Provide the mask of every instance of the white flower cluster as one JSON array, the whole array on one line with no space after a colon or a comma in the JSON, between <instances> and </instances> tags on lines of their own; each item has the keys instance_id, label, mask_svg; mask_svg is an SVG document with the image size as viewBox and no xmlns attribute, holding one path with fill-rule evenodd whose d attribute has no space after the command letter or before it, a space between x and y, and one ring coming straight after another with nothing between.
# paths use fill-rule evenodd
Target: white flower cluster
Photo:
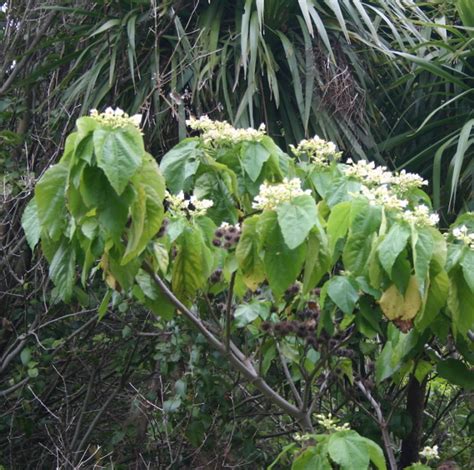
<instances>
[{"instance_id":1,"label":"white flower cluster","mask_svg":"<svg viewBox=\"0 0 474 470\"><path fill-rule=\"evenodd\" d=\"M311 190L303 190L301 187L301 181L297 178L290 179L284 178L282 183L276 184L270 184L265 182L260 186L258 195L254 199L252 206L254 209L261 210L273 210L281 203L289 201L298 196L306 194L311 195Z\"/></svg>"},{"instance_id":2,"label":"white flower cluster","mask_svg":"<svg viewBox=\"0 0 474 470\"><path fill-rule=\"evenodd\" d=\"M431 213L428 207L424 205L417 205L412 212L412 210L406 210L399 215L399 218L410 224L421 226L435 226L439 221L439 217L437 214Z\"/></svg>"},{"instance_id":3,"label":"white flower cluster","mask_svg":"<svg viewBox=\"0 0 474 470\"><path fill-rule=\"evenodd\" d=\"M429 183L417 174L407 172L404 170L394 174L384 166L376 166L374 162L368 162L364 160L359 160L356 164L349 158L347 162L349 166L345 167L343 171L347 175L359 180L368 186L373 186L389 184L394 192L403 194L408 191L428 184Z\"/></svg>"},{"instance_id":4,"label":"white flower cluster","mask_svg":"<svg viewBox=\"0 0 474 470\"><path fill-rule=\"evenodd\" d=\"M204 115L197 119L192 117L185 122L191 129L201 131L203 140L207 144L219 145L224 144L236 144L245 141L259 141L265 134L265 126L262 122L258 129L249 128L247 129L237 129L225 121L217 121L211 120L208 116Z\"/></svg>"},{"instance_id":5,"label":"white flower cluster","mask_svg":"<svg viewBox=\"0 0 474 470\"><path fill-rule=\"evenodd\" d=\"M240 230L241 228L239 223L237 223L234 225L230 224L227 222L222 222L218 229L225 231L230 229L233 231Z\"/></svg>"},{"instance_id":6,"label":"white flower cluster","mask_svg":"<svg viewBox=\"0 0 474 470\"><path fill-rule=\"evenodd\" d=\"M391 184L393 175L385 166L376 166L374 162L368 162L364 160L360 160L355 164L352 159L348 159L346 163L349 164L343 170L345 175L357 179L367 186L374 186L386 184Z\"/></svg>"},{"instance_id":7,"label":"white flower cluster","mask_svg":"<svg viewBox=\"0 0 474 470\"><path fill-rule=\"evenodd\" d=\"M371 205L377 205L385 207L387 209L402 210L407 207L408 201L404 199L400 199L394 192L385 185L370 188L366 186L361 186L360 190L362 195L368 200Z\"/></svg>"},{"instance_id":8,"label":"white flower cluster","mask_svg":"<svg viewBox=\"0 0 474 470\"><path fill-rule=\"evenodd\" d=\"M466 245L472 250L474 250L474 232L469 232L469 230L465 225L461 225L461 226L456 227L452 230L452 234L454 238L462 242Z\"/></svg>"},{"instance_id":9,"label":"white flower cluster","mask_svg":"<svg viewBox=\"0 0 474 470\"><path fill-rule=\"evenodd\" d=\"M394 210L399 212L398 217L408 223L420 226L435 226L439 221L439 216L430 212L429 208L424 205L418 205L413 210L407 209L409 203L407 199L403 198L404 194L411 189L418 188L428 183L416 174L408 173L404 170L397 174L393 174L384 166L375 166L375 162L368 162L360 159L356 164L350 159L346 162L350 165L343 169L345 175L357 179L363 183L360 189L360 195L367 199L371 205L383 206L386 210Z\"/></svg>"},{"instance_id":10,"label":"white flower cluster","mask_svg":"<svg viewBox=\"0 0 474 470\"><path fill-rule=\"evenodd\" d=\"M425 185L428 185L428 181L423 179L420 175L413 173L406 172L405 170L401 170L398 174L393 175L391 180L391 184L395 186L395 190L399 192L404 193L412 189L419 188Z\"/></svg>"},{"instance_id":11,"label":"white flower cluster","mask_svg":"<svg viewBox=\"0 0 474 470\"><path fill-rule=\"evenodd\" d=\"M310 439L313 437L309 434L304 434L296 433L293 437L294 440L298 442L305 441Z\"/></svg>"},{"instance_id":12,"label":"white flower cluster","mask_svg":"<svg viewBox=\"0 0 474 470\"><path fill-rule=\"evenodd\" d=\"M437 459L439 458L438 447L436 444L435 446L431 447L427 446L423 448L423 449L420 453L420 455L424 457L428 460Z\"/></svg>"},{"instance_id":13,"label":"white flower cluster","mask_svg":"<svg viewBox=\"0 0 474 470\"><path fill-rule=\"evenodd\" d=\"M181 191L175 195L170 194L167 190L166 195L166 199L169 203L169 210L174 213L177 214L181 212L186 212L190 214L195 216L204 215L209 208L213 206L213 201L206 199L198 200L194 195L189 198L191 199L185 199L183 191Z\"/></svg>"},{"instance_id":14,"label":"white flower cluster","mask_svg":"<svg viewBox=\"0 0 474 470\"><path fill-rule=\"evenodd\" d=\"M342 152L337 152L336 145L332 142L322 139L316 135L313 139L303 139L297 146L290 145L292 152L297 156L305 155L314 163L322 167L328 166L331 160L337 160L342 156Z\"/></svg>"},{"instance_id":15,"label":"white flower cluster","mask_svg":"<svg viewBox=\"0 0 474 470\"><path fill-rule=\"evenodd\" d=\"M125 127L131 125L135 127L140 128L140 124L142 119L142 115L138 114L130 116L121 109L116 107L115 111L112 107L107 107L104 113L100 113L95 109L90 110L90 116L100 123L114 128L118 128Z\"/></svg>"},{"instance_id":16,"label":"white flower cluster","mask_svg":"<svg viewBox=\"0 0 474 470\"><path fill-rule=\"evenodd\" d=\"M328 431L332 431L335 432L349 430L350 428L349 424L345 423L342 425L338 425L338 420L332 417L332 415L330 414L326 416L322 414L318 414L316 417L319 425L320 425Z\"/></svg>"}]
</instances>

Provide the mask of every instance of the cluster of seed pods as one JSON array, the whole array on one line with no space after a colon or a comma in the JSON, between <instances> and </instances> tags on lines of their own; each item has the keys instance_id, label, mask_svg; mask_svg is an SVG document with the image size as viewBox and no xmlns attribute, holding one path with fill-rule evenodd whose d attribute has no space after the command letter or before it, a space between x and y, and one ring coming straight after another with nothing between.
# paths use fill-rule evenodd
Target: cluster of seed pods
<instances>
[{"instance_id":1,"label":"cluster of seed pods","mask_svg":"<svg viewBox=\"0 0 474 470\"><path fill-rule=\"evenodd\" d=\"M231 249L239 242L241 234L241 230L239 224L233 225L223 223L214 233L215 237L212 242L214 246L223 248L224 249Z\"/></svg>"}]
</instances>

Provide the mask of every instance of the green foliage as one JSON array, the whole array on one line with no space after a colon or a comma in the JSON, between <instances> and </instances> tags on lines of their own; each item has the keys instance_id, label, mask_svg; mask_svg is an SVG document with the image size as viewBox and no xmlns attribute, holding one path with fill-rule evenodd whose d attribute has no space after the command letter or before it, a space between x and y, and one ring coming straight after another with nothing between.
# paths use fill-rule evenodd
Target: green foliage
<instances>
[{"instance_id":1,"label":"green foliage","mask_svg":"<svg viewBox=\"0 0 474 470\"><path fill-rule=\"evenodd\" d=\"M301 401L295 383L310 390L311 380L323 378L320 369L327 366L341 382L361 386L354 354L333 355L332 343L347 344L375 362L374 379L379 390L388 382L399 386L410 376L426 379L435 366L440 376L469 390L472 386L469 372L470 352L461 345L462 357L455 360L424 354L427 341L441 330L452 331L454 342L464 346L473 325L470 229L473 215L463 215L443 238L428 207L419 204L428 198L415 184L406 188L397 183L399 176L391 174L389 183L376 181L381 169L374 169L366 186L354 163L325 162L290 158L260 131L218 130L221 124L206 120L208 126L216 126L214 133L186 139L164 156L161 167L144 151L139 130L128 124L111 130L99 120L93 125L81 118L61 161L44 174L22 220L24 229L32 247L39 237L50 266L50 276L63 300L69 301L75 293L77 265L81 267L84 286L100 270L107 286L123 299L136 300L166 321L172 319L176 305L222 353L233 339L261 352L260 374L270 374L278 356L285 363L285 373L297 401ZM296 455L292 468L329 468L334 464L343 469L386 468L380 447L354 430L341 429L331 434L313 436L317 444ZM184 385L162 405L165 413L177 413L184 399ZM121 136L117 142L96 150L103 137L114 132ZM107 293L98 314L102 317L111 295ZM224 330L222 343L214 336ZM257 160L249 171L250 155ZM95 146L79 143L91 138ZM327 337L343 337L323 344ZM206 330L208 321L215 321L212 329ZM289 411L295 418L301 410ZM245 367L237 355L233 360ZM301 315L311 316L300 322Z\"/></svg>"},{"instance_id":2,"label":"green foliage","mask_svg":"<svg viewBox=\"0 0 474 470\"><path fill-rule=\"evenodd\" d=\"M294 427L289 416L271 416L256 420L244 418L262 412L252 385L236 390L224 382L239 383L220 354L208 352L199 335L191 334L148 272L139 268L147 264L171 287L183 232L200 232L203 264L188 278L201 287L178 294L217 336L224 329L223 306L231 296L231 338L275 391L296 404L276 346L285 358L297 391L318 397L317 408L338 410L359 432L378 440L380 432L362 410L372 408L353 384L362 379L381 406L396 449L411 427L411 417L403 408L409 376L427 380L424 434L443 444L446 459L454 455L469 467L467 436L472 434L472 412L466 392L472 360L473 290L472 250L450 234L445 242L438 230L411 228L408 240L391 232L401 222L382 212L380 226L366 237L351 223L360 206L353 200L361 185L334 168L316 167L305 158L295 166L269 138L210 148L200 139L183 140L189 154L171 153L161 162L169 191L213 200L207 219L167 212L168 228L162 227L164 189L154 163L136 157L144 153L142 142L110 129L96 139L106 150L99 160L94 150L95 121L84 117L64 145L65 180L53 171L45 178L41 204L35 196L22 215L29 247L40 245L57 288L49 290L44 281L46 270L37 250L32 260L18 235L19 218L36 180L50 166L79 112L111 102L144 115L146 148L157 157L186 135L185 117L206 112L243 127L265 121L269 134L283 147L316 133L334 141L349 156L381 161L392 168L408 168L432 177L428 190L444 227L460 212L472 209L472 0L401 5L399 1L351 2L268 1L206 2L135 1L53 5L19 0L0 10L0 38L5 46L0 74L0 162L2 166L0 340L4 412L0 432L11 437L0 444L0 461L6 468L30 464L62 466L46 451L49 439L63 465L75 465L76 456L95 453L89 443L101 443L93 464L101 465L104 454L112 466L129 465L134 454L152 465L197 466L211 461L237 467L234 448L245 465L259 468L272 459L284 438L264 436ZM262 182L276 183L297 176L318 208L309 233L303 220L277 226L284 237L284 252L302 239L292 256L306 255L301 266L290 262L297 283L288 286L288 265L275 270L270 262L275 226L251 206ZM228 250L212 245L213 231L222 221L242 224L241 240ZM295 327L297 321L311 328L309 337L279 333L276 325ZM130 407L149 422L144 439L132 418L122 421ZM155 362L161 363L162 392L149 391L148 376L156 377ZM120 400L107 401L115 384L124 382L140 390L120 390ZM321 310L317 320L300 321L307 306ZM84 400L90 369L101 379ZM399 300L403 310L382 308L388 296ZM414 191L409 202L430 204L426 194ZM341 278L348 291L326 289L335 278ZM120 375L131 360L134 380ZM406 332L412 325L418 334L398 335L394 324ZM322 460L312 448L306 453L309 462ZM72 300L70 305L57 304L57 293ZM98 324L90 318L100 301ZM257 316L244 308L250 304L262 312ZM315 371L314 381L307 387L309 372ZM269 285L270 270L278 291ZM105 412L96 416L97 401ZM229 281L236 274L232 296ZM101 286L101 271L109 287ZM469 224L462 215L456 224ZM137 299L145 308L132 307ZM172 411L163 417L157 409Z\"/></svg>"},{"instance_id":3,"label":"green foliage","mask_svg":"<svg viewBox=\"0 0 474 470\"><path fill-rule=\"evenodd\" d=\"M300 437L305 445L300 449L294 444L286 447L269 468L272 468L280 460L288 454L293 455L292 470L307 470L311 469L326 470L330 470L333 468L341 468L341 470L359 470L368 469L371 462L377 470L386 470L386 465L384 455L382 450L375 442L360 435L356 432L351 430L334 430L326 434L308 434Z\"/></svg>"},{"instance_id":4,"label":"green foliage","mask_svg":"<svg viewBox=\"0 0 474 470\"><path fill-rule=\"evenodd\" d=\"M80 262L83 266L82 281L86 281L93 264L101 265L107 285L119 290L131 285L130 276L137 265L136 261L159 230L163 216L164 181L155 162L144 150L142 137L139 130L132 125L116 128L106 124L100 124L90 117L78 119L78 131L69 137L64 155L59 163L48 169L36 186L35 195L23 218L23 224L31 247L41 238L50 263L50 276L57 287L60 297L68 301L71 297L76 280L76 263ZM93 141L93 146L80 144ZM130 227L124 227L130 217ZM121 237L128 241L125 246Z\"/></svg>"}]
</instances>

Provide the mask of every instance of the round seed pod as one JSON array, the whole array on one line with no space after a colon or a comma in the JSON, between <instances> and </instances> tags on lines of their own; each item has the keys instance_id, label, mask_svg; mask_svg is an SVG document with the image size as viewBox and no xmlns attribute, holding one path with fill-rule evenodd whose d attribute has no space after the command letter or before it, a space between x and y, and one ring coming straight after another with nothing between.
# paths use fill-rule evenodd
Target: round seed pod
<instances>
[{"instance_id":1,"label":"round seed pod","mask_svg":"<svg viewBox=\"0 0 474 470\"><path fill-rule=\"evenodd\" d=\"M223 230L221 229L216 229L214 233L216 237L221 238L224 234Z\"/></svg>"},{"instance_id":2,"label":"round seed pod","mask_svg":"<svg viewBox=\"0 0 474 470\"><path fill-rule=\"evenodd\" d=\"M216 283L220 281L221 279L222 274L222 270L220 269L218 269L212 273L210 277L210 281L213 283Z\"/></svg>"},{"instance_id":3,"label":"round seed pod","mask_svg":"<svg viewBox=\"0 0 474 470\"><path fill-rule=\"evenodd\" d=\"M225 242L223 246L227 249L231 247L233 245L229 242Z\"/></svg>"},{"instance_id":4,"label":"round seed pod","mask_svg":"<svg viewBox=\"0 0 474 470\"><path fill-rule=\"evenodd\" d=\"M221 244L221 240L220 240L216 238L217 239L213 239L212 244L217 247L220 247L222 243Z\"/></svg>"},{"instance_id":5,"label":"round seed pod","mask_svg":"<svg viewBox=\"0 0 474 470\"><path fill-rule=\"evenodd\" d=\"M279 323L274 324L273 329L276 335L283 336L286 334L284 324L283 326L283 322L279 322Z\"/></svg>"},{"instance_id":6,"label":"round seed pod","mask_svg":"<svg viewBox=\"0 0 474 470\"><path fill-rule=\"evenodd\" d=\"M228 232L233 234L234 233L238 232L237 231L237 228L235 226L231 226L228 228Z\"/></svg>"},{"instance_id":7,"label":"round seed pod","mask_svg":"<svg viewBox=\"0 0 474 470\"><path fill-rule=\"evenodd\" d=\"M297 328L296 335L301 338L306 338L308 335L308 331L306 325L302 324L300 324Z\"/></svg>"},{"instance_id":8,"label":"round seed pod","mask_svg":"<svg viewBox=\"0 0 474 470\"><path fill-rule=\"evenodd\" d=\"M224 235L224 239L228 241L230 241L234 238L233 237L231 234L227 233Z\"/></svg>"},{"instance_id":9,"label":"round seed pod","mask_svg":"<svg viewBox=\"0 0 474 470\"><path fill-rule=\"evenodd\" d=\"M286 321L282 321L280 324L281 326L281 330L283 334L287 334L289 333L291 329L290 322Z\"/></svg>"}]
</instances>

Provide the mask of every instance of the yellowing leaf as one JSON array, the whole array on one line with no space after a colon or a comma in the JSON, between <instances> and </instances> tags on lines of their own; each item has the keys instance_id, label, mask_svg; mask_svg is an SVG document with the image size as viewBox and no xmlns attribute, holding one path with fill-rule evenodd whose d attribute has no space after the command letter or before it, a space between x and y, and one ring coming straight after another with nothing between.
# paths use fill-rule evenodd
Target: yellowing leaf
<instances>
[{"instance_id":1,"label":"yellowing leaf","mask_svg":"<svg viewBox=\"0 0 474 470\"><path fill-rule=\"evenodd\" d=\"M401 317L403 315L404 299L402 295L395 285L391 285L383 294L379 302L381 308L386 317L390 320L394 320Z\"/></svg>"},{"instance_id":2,"label":"yellowing leaf","mask_svg":"<svg viewBox=\"0 0 474 470\"><path fill-rule=\"evenodd\" d=\"M412 320L421 309L422 301L419 291L419 285L416 276L411 276L404 297L398 289L395 284L389 287L383 294L379 302L381 308L386 317L390 320Z\"/></svg>"},{"instance_id":3,"label":"yellowing leaf","mask_svg":"<svg viewBox=\"0 0 474 470\"><path fill-rule=\"evenodd\" d=\"M418 282L415 276L411 276L407 289L405 293L403 313L402 320L409 320L413 319L421 308L422 300L420 295Z\"/></svg>"}]
</instances>

